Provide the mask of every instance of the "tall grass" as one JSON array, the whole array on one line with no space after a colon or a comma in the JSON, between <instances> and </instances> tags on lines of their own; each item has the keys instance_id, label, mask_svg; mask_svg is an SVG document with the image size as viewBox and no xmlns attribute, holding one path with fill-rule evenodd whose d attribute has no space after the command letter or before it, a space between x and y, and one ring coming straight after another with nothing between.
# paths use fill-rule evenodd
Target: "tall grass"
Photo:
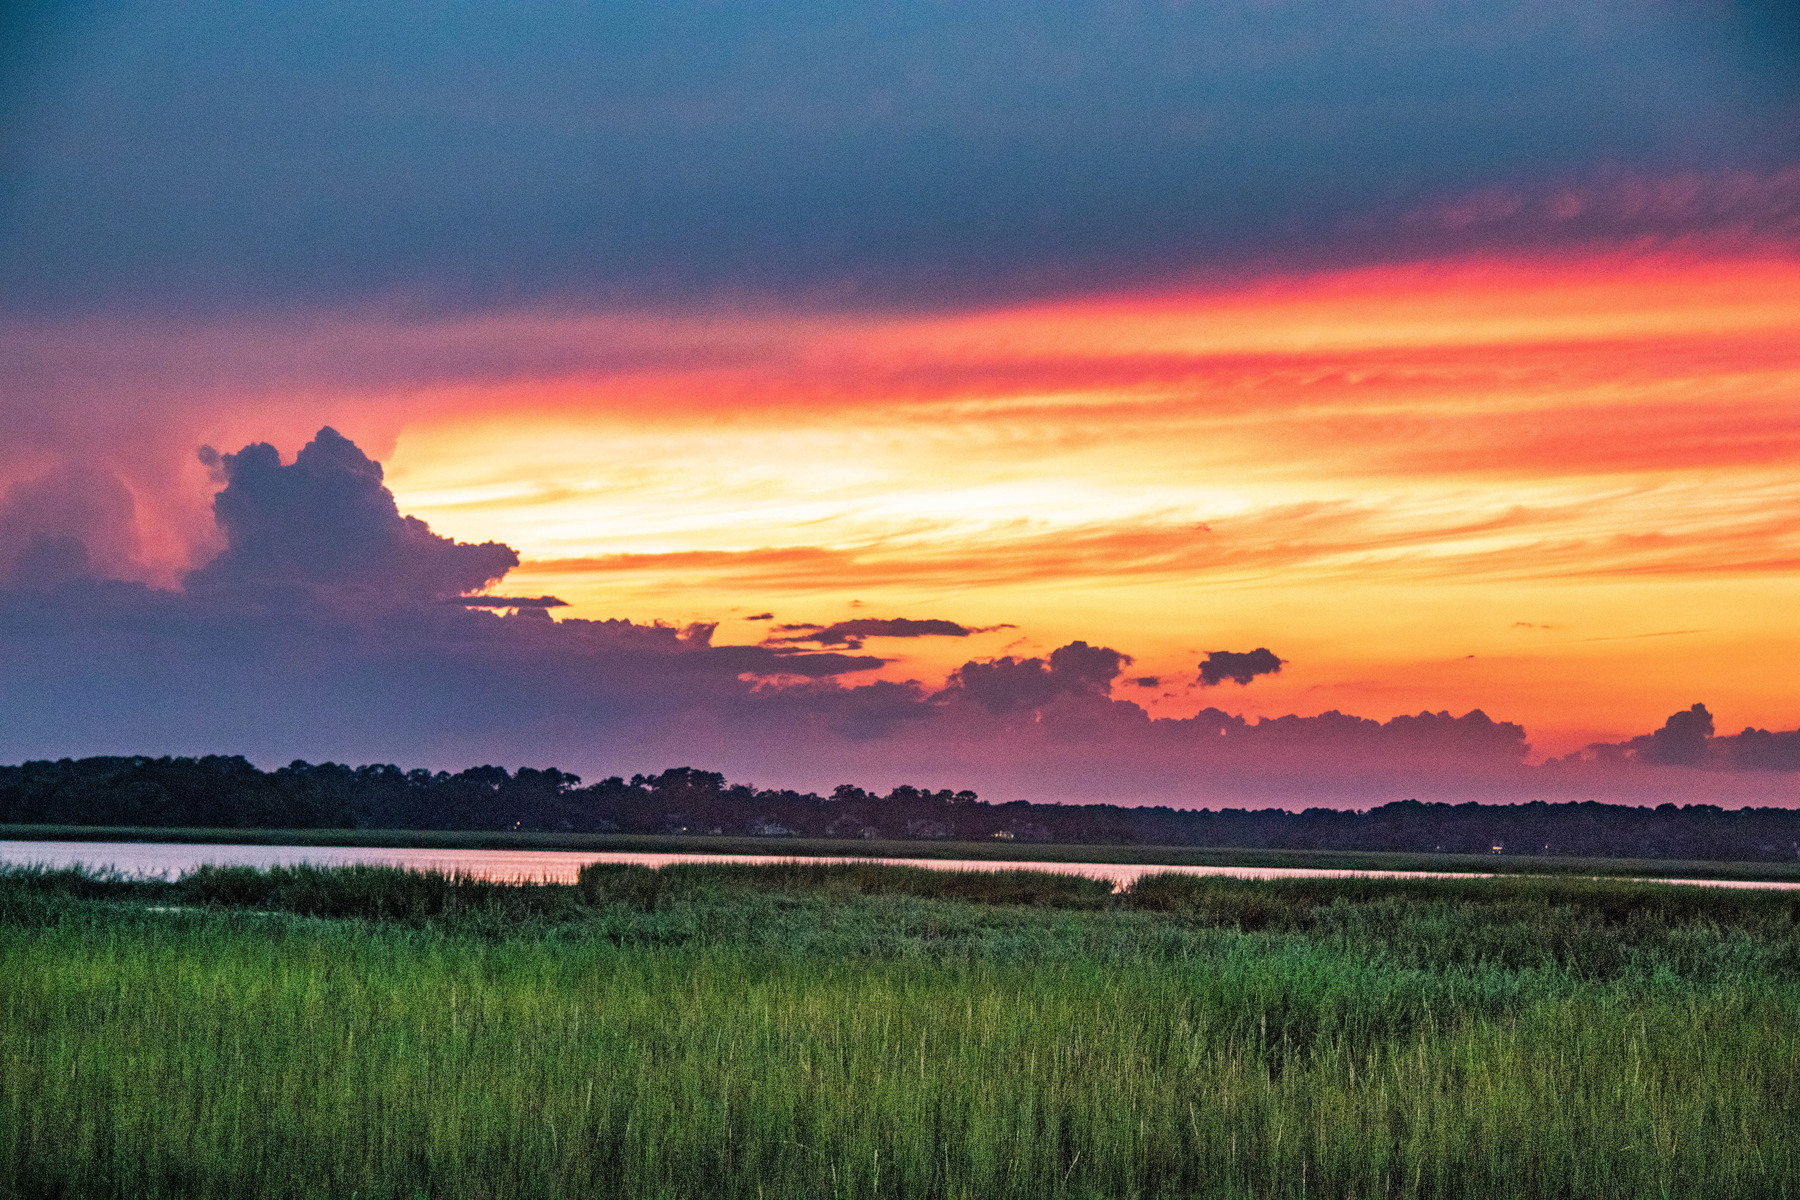
<instances>
[{"instance_id":1,"label":"tall grass","mask_svg":"<svg viewBox=\"0 0 1800 1200\"><path fill-rule=\"evenodd\" d=\"M1156 879L1114 899L1076 881L932 879L874 869L682 867L663 873L602 870L567 888L498 885L483 893L452 877L346 871L230 874L152 884L48 871L0 873L0 1194L12 1196L1594 1196L1783 1196L1800 1191L1800 943L1786 898L1610 884L1306 880L1306 886Z\"/></svg>"}]
</instances>

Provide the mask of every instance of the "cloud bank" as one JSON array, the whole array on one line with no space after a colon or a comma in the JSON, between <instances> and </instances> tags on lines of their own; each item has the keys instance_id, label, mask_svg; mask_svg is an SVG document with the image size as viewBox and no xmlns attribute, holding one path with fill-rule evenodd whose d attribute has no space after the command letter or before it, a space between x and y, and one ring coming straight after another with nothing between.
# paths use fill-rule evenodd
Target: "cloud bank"
<instances>
[{"instance_id":1,"label":"cloud bank","mask_svg":"<svg viewBox=\"0 0 1800 1200\"><path fill-rule=\"evenodd\" d=\"M0 760L106 753L245 752L267 765L297 757L462 766L474 761L539 762L600 776L692 761L765 782L828 788L832 782L910 778L974 787L991 797L1223 806L1236 803L1354 806L1396 798L1453 799L1588 795L1778 800L1793 796L1800 732L1713 736L1710 714L1697 705L1646 737L1530 768L1525 729L1482 713L1427 712L1380 721L1336 712L1252 720L1210 706L1186 718L1156 718L1114 693L1132 659L1125 651L1076 640L1042 657L969 659L936 690L917 683L851 681L885 661L876 656L785 645L715 645L715 626L550 619L547 607L501 596L507 615L446 601L505 577L515 553L503 545L458 543L399 513L376 462L328 428L286 465L263 444L209 457L224 484L213 503L224 548L176 589L156 588L106 569L129 549L117 496L100 484L85 507L61 483L17 490L7 502L11 582L0 591ZM937 620L879 618L832 634L835 639L943 633ZM1269 668L1261 650L1207 661L1221 679Z\"/></svg>"}]
</instances>

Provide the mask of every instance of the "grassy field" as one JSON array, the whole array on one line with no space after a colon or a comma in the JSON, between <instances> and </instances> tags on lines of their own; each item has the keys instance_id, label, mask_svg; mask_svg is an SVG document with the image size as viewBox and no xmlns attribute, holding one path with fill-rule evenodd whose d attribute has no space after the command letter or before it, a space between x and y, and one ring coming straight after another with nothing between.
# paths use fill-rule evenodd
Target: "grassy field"
<instances>
[{"instance_id":1,"label":"grassy field","mask_svg":"<svg viewBox=\"0 0 1800 1200\"><path fill-rule=\"evenodd\" d=\"M45 841L96 841L451 849L610 851L657 853L759 855L773 857L857 857L1039 862L1313 868L1740 880L1800 881L1800 863L1691 861L1687 860L1292 850L1219 847L833 839L484 831L265 829L0 825L0 840Z\"/></svg>"},{"instance_id":2,"label":"grassy field","mask_svg":"<svg viewBox=\"0 0 1800 1200\"><path fill-rule=\"evenodd\" d=\"M1239 881L1158 875L1120 896L1078 877L785 863L589 869L577 885L512 885L380 869L205 870L167 883L19 869L0 871L0 1191L8 1196L650 1196L691 1197L1786 1196L1800 1193L1800 895L1568 879Z\"/></svg>"}]
</instances>

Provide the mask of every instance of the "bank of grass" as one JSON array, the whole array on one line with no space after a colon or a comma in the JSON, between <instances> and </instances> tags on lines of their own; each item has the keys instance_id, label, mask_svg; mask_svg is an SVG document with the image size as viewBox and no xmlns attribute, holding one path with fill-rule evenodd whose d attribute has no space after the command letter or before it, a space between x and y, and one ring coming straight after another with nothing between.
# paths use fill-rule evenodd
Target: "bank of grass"
<instances>
[{"instance_id":1,"label":"bank of grass","mask_svg":"<svg viewBox=\"0 0 1800 1200\"><path fill-rule=\"evenodd\" d=\"M767 856L771 858L839 857L950 860L1369 870L1761 881L1800 881L1800 863L1580 857L1553 855L1497 855L1106 844L1046 844L988 840L975 842L510 831L267 829L0 824L0 840L320 846L383 848L529 850Z\"/></svg>"},{"instance_id":2,"label":"bank of grass","mask_svg":"<svg viewBox=\"0 0 1800 1200\"><path fill-rule=\"evenodd\" d=\"M1571 879L1247 881L1160 875L1119 896L1082 878L784 863L590 868L577 885L515 885L380 868L203 871L168 882L35 870L0 871L0 1193L11 1196L1785 1196L1800 1189L1800 896Z\"/></svg>"}]
</instances>

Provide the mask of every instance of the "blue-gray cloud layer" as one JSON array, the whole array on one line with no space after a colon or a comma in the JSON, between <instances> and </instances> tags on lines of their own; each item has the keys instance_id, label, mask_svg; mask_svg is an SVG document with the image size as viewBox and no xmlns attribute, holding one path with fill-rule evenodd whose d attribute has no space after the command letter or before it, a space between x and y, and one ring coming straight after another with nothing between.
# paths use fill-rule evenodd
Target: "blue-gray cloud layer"
<instances>
[{"instance_id":1,"label":"blue-gray cloud layer","mask_svg":"<svg viewBox=\"0 0 1800 1200\"><path fill-rule=\"evenodd\" d=\"M938 301L1129 279L1277 257L1332 261L1413 251L1480 236L1464 226L1406 225L1402 213L1474 191L1578 183L1600 173L1769 172L1800 158L1800 42L1789 4L1386 0L1196 0L1190 3L809 4L349 3L337 0L251 5L204 0L195 4L10 5L0 55L0 295L14 312L68 308L335 304L378 296L449 305L736 294Z\"/></svg>"}]
</instances>

